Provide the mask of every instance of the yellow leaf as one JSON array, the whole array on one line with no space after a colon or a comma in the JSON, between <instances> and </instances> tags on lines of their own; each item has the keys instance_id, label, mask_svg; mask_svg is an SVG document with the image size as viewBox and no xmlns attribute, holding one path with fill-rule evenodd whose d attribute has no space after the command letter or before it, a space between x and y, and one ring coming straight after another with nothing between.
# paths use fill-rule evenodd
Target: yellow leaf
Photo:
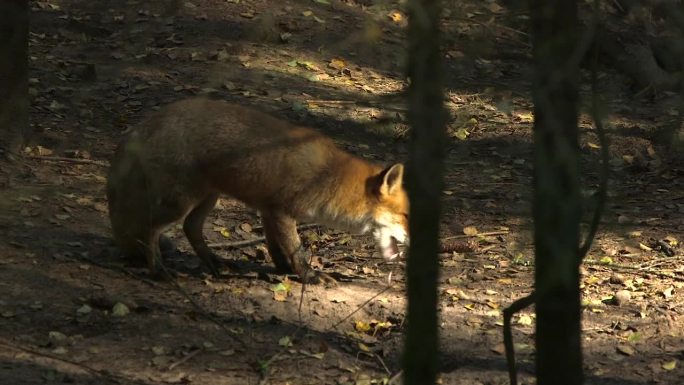
<instances>
[{"instance_id":1,"label":"yellow leaf","mask_svg":"<svg viewBox=\"0 0 684 385\"><path fill-rule=\"evenodd\" d=\"M644 243L639 243L639 247L641 250L648 251L652 251L652 247L651 249L649 246L642 244Z\"/></svg>"},{"instance_id":2,"label":"yellow leaf","mask_svg":"<svg viewBox=\"0 0 684 385\"><path fill-rule=\"evenodd\" d=\"M396 10L391 10L387 16L392 20L392 21L396 23L401 23L399 22L403 21L404 17L402 13Z\"/></svg>"},{"instance_id":3,"label":"yellow leaf","mask_svg":"<svg viewBox=\"0 0 684 385\"><path fill-rule=\"evenodd\" d=\"M304 11L302 13L303 16L308 17L312 15L313 13L312 11L308 10Z\"/></svg>"},{"instance_id":4,"label":"yellow leaf","mask_svg":"<svg viewBox=\"0 0 684 385\"><path fill-rule=\"evenodd\" d=\"M465 140L471 134L464 128L459 128L459 129L455 131L452 135L454 137L455 137L460 140Z\"/></svg>"},{"instance_id":5,"label":"yellow leaf","mask_svg":"<svg viewBox=\"0 0 684 385\"><path fill-rule=\"evenodd\" d=\"M333 58L328 65L331 68L339 70L344 69L344 67L346 66L346 62L345 64L344 60L337 58Z\"/></svg>"},{"instance_id":6,"label":"yellow leaf","mask_svg":"<svg viewBox=\"0 0 684 385\"><path fill-rule=\"evenodd\" d=\"M393 325L391 322L387 321L385 322L379 322L375 325L374 332L385 329L390 329Z\"/></svg>"},{"instance_id":7,"label":"yellow leaf","mask_svg":"<svg viewBox=\"0 0 684 385\"><path fill-rule=\"evenodd\" d=\"M370 348L366 345L360 342L358 344L360 350L364 351L365 352L370 352Z\"/></svg>"},{"instance_id":8,"label":"yellow leaf","mask_svg":"<svg viewBox=\"0 0 684 385\"><path fill-rule=\"evenodd\" d=\"M670 246L674 247L678 246L678 241L674 236L670 235L669 235L664 238L665 242L666 240L670 245Z\"/></svg>"},{"instance_id":9,"label":"yellow leaf","mask_svg":"<svg viewBox=\"0 0 684 385\"><path fill-rule=\"evenodd\" d=\"M370 324L363 321L356 321L354 326L355 330L356 330L360 332L365 333L371 330L371 328Z\"/></svg>"},{"instance_id":10,"label":"yellow leaf","mask_svg":"<svg viewBox=\"0 0 684 385\"><path fill-rule=\"evenodd\" d=\"M478 234L478 231L476 227L472 226L468 226L464 228L463 231L464 234L469 236L473 236Z\"/></svg>"},{"instance_id":11,"label":"yellow leaf","mask_svg":"<svg viewBox=\"0 0 684 385\"><path fill-rule=\"evenodd\" d=\"M222 236L227 238L230 237L230 232L225 228L221 228L219 231Z\"/></svg>"},{"instance_id":12,"label":"yellow leaf","mask_svg":"<svg viewBox=\"0 0 684 385\"><path fill-rule=\"evenodd\" d=\"M534 118L533 114L531 112L528 112L524 113L520 113L516 114L517 118L520 119L521 122L533 122Z\"/></svg>"},{"instance_id":13,"label":"yellow leaf","mask_svg":"<svg viewBox=\"0 0 684 385\"><path fill-rule=\"evenodd\" d=\"M600 149L601 147L601 146L592 142L588 142L587 145L589 147L593 149Z\"/></svg>"},{"instance_id":14,"label":"yellow leaf","mask_svg":"<svg viewBox=\"0 0 684 385\"><path fill-rule=\"evenodd\" d=\"M523 314L518 318L517 324L518 323L519 325L530 326L532 323L532 318L529 316L531 315Z\"/></svg>"},{"instance_id":15,"label":"yellow leaf","mask_svg":"<svg viewBox=\"0 0 684 385\"><path fill-rule=\"evenodd\" d=\"M600 259L600 263L605 264L612 264L613 262L612 258L605 256Z\"/></svg>"},{"instance_id":16,"label":"yellow leaf","mask_svg":"<svg viewBox=\"0 0 684 385\"><path fill-rule=\"evenodd\" d=\"M673 361L670 361L663 363L662 368L665 370L670 371L676 368L677 364L677 361L675 360L671 360Z\"/></svg>"}]
</instances>

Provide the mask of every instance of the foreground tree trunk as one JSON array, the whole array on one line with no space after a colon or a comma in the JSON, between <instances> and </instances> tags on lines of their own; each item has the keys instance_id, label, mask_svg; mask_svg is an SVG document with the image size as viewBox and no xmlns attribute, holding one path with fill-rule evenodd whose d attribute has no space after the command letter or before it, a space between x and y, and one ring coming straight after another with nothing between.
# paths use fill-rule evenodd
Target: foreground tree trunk
<instances>
[{"instance_id":1,"label":"foreground tree trunk","mask_svg":"<svg viewBox=\"0 0 684 385\"><path fill-rule=\"evenodd\" d=\"M29 136L28 109L28 0L1 0L0 5L0 151L0 155L11 158L13 154L19 153Z\"/></svg>"},{"instance_id":2,"label":"foreground tree trunk","mask_svg":"<svg viewBox=\"0 0 684 385\"><path fill-rule=\"evenodd\" d=\"M443 107L442 78L442 65L439 50L439 31L438 24L440 12L439 2L434 0L413 0L408 2L409 14L409 55L408 75L410 80L408 105L411 128L411 142L410 157L407 167L407 187L411 203L410 214L410 236L411 242L408 261L407 274L408 305L407 330L403 360L404 368L404 384L435 384L438 364L437 304L438 254L439 241L438 237L443 169L443 145L445 141L445 113Z\"/></svg>"},{"instance_id":3,"label":"foreground tree trunk","mask_svg":"<svg viewBox=\"0 0 684 385\"><path fill-rule=\"evenodd\" d=\"M536 312L537 316L536 339L537 384L544 385L581 384L583 379L580 336L579 245L580 197L578 165L578 67L585 52L579 52L577 4L575 0L530 0L534 69L533 95L535 120L534 125L534 193L533 210L534 220Z\"/></svg>"}]
</instances>

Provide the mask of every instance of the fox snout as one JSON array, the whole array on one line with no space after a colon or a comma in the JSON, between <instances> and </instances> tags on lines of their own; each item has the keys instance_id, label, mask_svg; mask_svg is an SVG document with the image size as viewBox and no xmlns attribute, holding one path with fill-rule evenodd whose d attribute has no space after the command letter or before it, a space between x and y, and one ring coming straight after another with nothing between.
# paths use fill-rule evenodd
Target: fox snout
<instances>
[{"instance_id":1,"label":"fox snout","mask_svg":"<svg viewBox=\"0 0 684 385\"><path fill-rule=\"evenodd\" d=\"M401 255L401 252L399 248L399 244L409 245L409 238L406 230L394 228L382 228L375 231L374 234L378 246L385 260L391 260L395 259Z\"/></svg>"}]
</instances>

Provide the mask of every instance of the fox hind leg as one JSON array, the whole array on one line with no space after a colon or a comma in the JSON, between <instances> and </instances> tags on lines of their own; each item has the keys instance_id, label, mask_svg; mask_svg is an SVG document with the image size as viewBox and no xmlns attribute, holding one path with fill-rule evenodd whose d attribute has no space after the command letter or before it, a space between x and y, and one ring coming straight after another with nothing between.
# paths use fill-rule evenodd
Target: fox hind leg
<instances>
[{"instance_id":1,"label":"fox hind leg","mask_svg":"<svg viewBox=\"0 0 684 385\"><path fill-rule=\"evenodd\" d=\"M198 205L194 207L186 217L184 221L183 227L185 234L198 257L202 260L205 265L215 277L220 276L220 264L218 258L208 246L203 236L203 226L208 214L215 206L219 196L218 194L212 194L201 201Z\"/></svg>"}]
</instances>

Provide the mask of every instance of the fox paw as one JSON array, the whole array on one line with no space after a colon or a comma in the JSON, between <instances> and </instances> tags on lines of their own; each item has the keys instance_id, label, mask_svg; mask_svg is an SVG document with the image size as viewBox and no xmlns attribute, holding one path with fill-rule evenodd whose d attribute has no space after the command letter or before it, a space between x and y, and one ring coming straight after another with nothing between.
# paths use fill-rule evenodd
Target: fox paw
<instances>
[{"instance_id":1,"label":"fox paw","mask_svg":"<svg viewBox=\"0 0 684 385\"><path fill-rule=\"evenodd\" d=\"M319 284L323 283L327 287L333 287L337 286L337 281L333 277L328 274L322 272L312 271L310 270L301 277L303 282L307 284Z\"/></svg>"}]
</instances>

